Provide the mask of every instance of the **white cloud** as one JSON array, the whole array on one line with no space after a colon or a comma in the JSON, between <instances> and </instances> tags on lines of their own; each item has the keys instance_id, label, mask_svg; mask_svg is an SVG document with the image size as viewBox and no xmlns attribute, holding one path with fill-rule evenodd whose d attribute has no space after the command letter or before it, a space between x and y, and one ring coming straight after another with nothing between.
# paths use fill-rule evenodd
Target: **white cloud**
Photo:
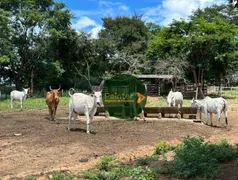
<instances>
[{"instance_id":1,"label":"white cloud","mask_svg":"<svg viewBox=\"0 0 238 180\"><path fill-rule=\"evenodd\" d=\"M98 34L103 27L102 26L99 26L92 28L90 32L88 33L90 33L92 38L95 39L99 38L98 37Z\"/></svg>"},{"instance_id":2,"label":"white cloud","mask_svg":"<svg viewBox=\"0 0 238 180\"><path fill-rule=\"evenodd\" d=\"M181 18L187 19L191 14L192 16L192 12L199 8L203 9L204 8L212 5L215 4L219 5L227 3L227 0L178 0L162 0L162 4L155 7L153 7L141 9L141 11L147 19L146 20L151 22L150 20L156 21L158 23L165 26L169 24L173 21L173 19L179 20Z\"/></svg>"},{"instance_id":3,"label":"white cloud","mask_svg":"<svg viewBox=\"0 0 238 180\"><path fill-rule=\"evenodd\" d=\"M83 29L92 26L90 27L94 27L98 26L96 22L88 17L84 16L80 18L79 19L76 23L73 23L71 27L76 30L81 30Z\"/></svg>"},{"instance_id":4,"label":"white cloud","mask_svg":"<svg viewBox=\"0 0 238 180\"><path fill-rule=\"evenodd\" d=\"M120 10L124 11L128 11L129 10L128 6L124 5L121 5L117 8Z\"/></svg>"}]
</instances>

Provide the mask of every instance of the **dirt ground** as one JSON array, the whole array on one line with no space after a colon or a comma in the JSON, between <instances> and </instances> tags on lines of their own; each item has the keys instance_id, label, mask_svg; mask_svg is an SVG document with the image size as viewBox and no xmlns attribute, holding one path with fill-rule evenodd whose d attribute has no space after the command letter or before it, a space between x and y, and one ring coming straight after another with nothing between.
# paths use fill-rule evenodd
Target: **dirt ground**
<instances>
[{"instance_id":1,"label":"dirt ground","mask_svg":"<svg viewBox=\"0 0 238 180\"><path fill-rule=\"evenodd\" d=\"M187 119L179 119L165 118L159 119L150 117L146 119L146 123L141 120L135 121L122 120L114 118L108 120L103 116L96 116L92 125L92 130L97 133L89 135L85 132L86 127L85 120L83 116L77 122L77 129L73 131L67 131L68 122L67 117L68 116L67 109L59 109L57 113L59 120L58 124L48 120L48 109L38 110L8 111L4 112L0 112L0 179L5 180L14 177L22 178L31 175L43 176L46 173L54 171L65 171L78 172L89 168L93 165L104 155L113 155L121 161L133 160L137 157L141 157L147 155L151 155L155 146L159 140L161 140L176 144L181 142L185 136L189 135L194 136L201 136L208 141L216 142L222 139L227 139L230 143L234 144L238 143L238 111L236 107L229 107L229 126L218 128L205 125L201 123L195 123L191 120ZM222 170L217 180L238 180L238 161L235 160L222 166ZM222 127L224 124L224 120L222 115Z\"/></svg>"}]
</instances>

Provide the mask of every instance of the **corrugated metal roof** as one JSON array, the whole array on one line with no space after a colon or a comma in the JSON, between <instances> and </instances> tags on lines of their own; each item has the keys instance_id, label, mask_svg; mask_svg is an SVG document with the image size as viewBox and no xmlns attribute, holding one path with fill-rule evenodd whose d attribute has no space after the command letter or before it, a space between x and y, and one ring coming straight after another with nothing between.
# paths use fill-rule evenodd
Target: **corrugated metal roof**
<instances>
[{"instance_id":1,"label":"corrugated metal roof","mask_svg":"<svg viewBox=\"0 0 238 180\"><path fill-rule=\"evenodd\" d=\"M143 78L146 79L152 78L155 79L172 79L175 77L172 75L161 75L150 74L146 75L136 75L136 77L143 79Z\"/></svg>"}]
</instances>

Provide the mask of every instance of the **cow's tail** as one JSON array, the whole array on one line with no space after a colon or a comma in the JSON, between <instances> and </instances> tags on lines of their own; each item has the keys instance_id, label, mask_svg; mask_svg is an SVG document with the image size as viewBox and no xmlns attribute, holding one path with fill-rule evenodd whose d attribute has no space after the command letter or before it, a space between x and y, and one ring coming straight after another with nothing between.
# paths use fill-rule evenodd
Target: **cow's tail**
<instances>
[{"instance_id":1,"label":"cow's tail","mask_svg":"<svg viewBox=\"0 0 238 180\"><path fill-rule=\"evenodd\" d=\"M75 90L72 88L70 88L68 93L71 98L72 96L73 95ZM69 93L72 91L73 91L73 94Z\"/></svg>"},{"instance_id":2,"label":"cow's tail","mask_svg":"<svg viewBox=\"0 0 238 180\"><path fill-rule=\"evenodd\" d=\"M226 125L228 125L228 116L227 118L228 105L227 101L224 99L223 98L224 106L224 110L223 108L225 119Z\"/></svg>"}]
</instances>

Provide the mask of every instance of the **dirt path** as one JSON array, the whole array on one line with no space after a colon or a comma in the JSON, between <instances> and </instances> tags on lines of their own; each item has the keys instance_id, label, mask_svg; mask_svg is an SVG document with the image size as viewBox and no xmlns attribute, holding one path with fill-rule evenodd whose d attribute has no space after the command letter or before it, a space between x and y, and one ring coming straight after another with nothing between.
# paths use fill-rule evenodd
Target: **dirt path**
<instances>
[{"instance_id":1,"label":"dirt path","mask_svg":"<svg viewBox=\"0 0 238 180\"><path fill-rule=\"evenodd\" d=\"M132 160L136 158L151 154L156 144L159 140L167 141L171 143L180 143L186 135L197 136L201 136L210 141L218 141L222 139L226 139L231 143L238 143L238 112L234 108L229 111L229 122L230 124L228 128L216 128L204 125L200 123L194 123L190 120L164 119L160 120L153 118L147 118L147 122L139 121L128 121L115 119L107 120L102 116L96 117L93 122L92 127L96 134L89 135L85 133L86 125L84 121L85 117L81 117L82 121L77 121L77 129L74 131L67 131L68 120L66 120L67 114L66 109L59 109L58 114L60 118L59 124L54 123L47 120L48 114L48 110L30 110L1 112L0 117L0 178L4 180L13 177L24 177L30 175L38 175L57 170L61 170L78 171L89 168L97 162L101 156L110 154L115 156L120 160ZM230 166L233 165L236 171L230 171L230 177L238 178L238 174L234 174L237 170L238 164L236 161L236 167L233 163L227 168L225 166L220 178L224 172L226 177Z\"/></svg>"}]
</instances>

